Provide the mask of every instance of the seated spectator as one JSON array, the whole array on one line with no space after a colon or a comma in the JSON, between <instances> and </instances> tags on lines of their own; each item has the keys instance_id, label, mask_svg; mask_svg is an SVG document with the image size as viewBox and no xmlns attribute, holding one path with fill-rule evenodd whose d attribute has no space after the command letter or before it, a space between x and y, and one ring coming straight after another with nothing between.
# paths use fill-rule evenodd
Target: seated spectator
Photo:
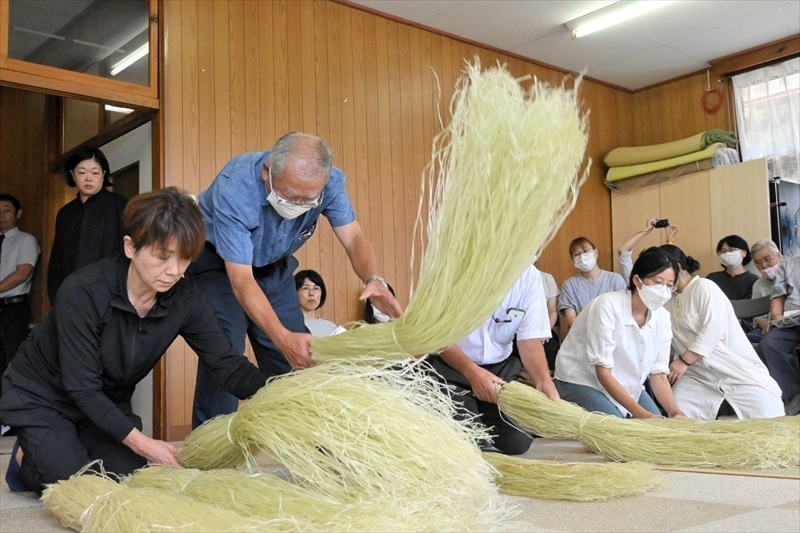
<instances>
[{"instance_id":1,"label":"seated spectator","mask_svg":"<svg viewBox=\"0 0 800 533\"><path fill-rule=\"evenodd\" d=\"M576 269L580 270L580 274L570 277L564 282L559 300L559 312L563 316L566 327L571 327L580 312L596 297L607 292L623 290L626 286L624 279L619 274L603 270L597 266L598 251L593 243L587 237L579 237L570 242L569 251Z\"/></svg>"},{"instance_id":2,"label":"seated spectator","mask_svg":"<svg viewBox=\"0 0 800 533\"><path fill-rule=\"evenodd\" d=\"M699 263L674 245L664 245L659 248L665 250L680 267L675 294L665 307L670 313L673 334L672 345L675 356L670 366L669 379L673 386L675 400L687 417L701 419L715 419L724 399L728 402L739 419L781 417L784 413L779 387L757 355L739 324L730 301L716 284L709 280L691 275L700 268Z\"/></svg>"},{"instance_id":3,"label":"seated spectator","mask_svg":"<svg viewBox=\"0 0 800 533\"><path fill-rule=\"evenodd\" d=\"M796 325L792 327L773 328L765 335L759 345L759 349L765 357L770 373L780 387L785 405L785 415L800 415L800 372L796 350L800 344L800 326ZM776 272L774 287L771 303L770 316L771 320L778 320L784 317L787 312L800 310L800 257L791 257L783 260Z\"/></svg>"},{"instance_id":4,"label":"seated spectator","mask_svg":"<svg viewBox=\"0 0 800 533\"><path fill-rule=\"evenodd\" d=\"M294 277L300 306L304 316L305 325L313 336L322 337L331 335L336 329L337 325L330 321L320 318L317 313L318 309L322 307L326 300L327 293L325 284L320 274L313 270L303 270L296 273Z\"/></svg>"},{"instance_id":5,"label":"seated spectator","mask_svg":"<svg viewBox=\"0 0 800 533\"><path fill-rule=\"evenodd\" d=\"M632 252L633 248L640 242L643 237L651 233L655 228L655 224L660 219L654 218L648 220L644 229L637 232L627 241L618 247L618 259L623 278L626 282L630 282L631 271L633 267ZM671 224L664 228L666 235L666 244L674 244L674 239L679 230L677 226Z\"/></svg>"},{"instance_id":6,"label":"seated spectator","mask_svg":"<svg viewBox=\"0 0 800 533\"><path fill-rule=\"evenodd\" d=\"M543 287L539 271L532 264L514 285L492 316L466 338L447 348L440 354L429 359L438 379L447 386L460 416L473 418L487 426L494 438L491 444L500 452L512 455L522 454L528 450L533 437L502 417L497 406L497 385L518 379L522 368L526 370L534 386L553 400L559 397L548 370L542 343L550 334ZM517 335L520 358L511 357L512 339Z\"/></svg>"},{"instance_id":7,"label":"seated spectator","mask_svg":"<svg viewBox=\"0 0 800 533\"><path fill-rule=\"evenodd\" d=\"M594 299L578 316L560 351L556 365L555 384L562 399L572 402L590 411L621 417L648 418L661 415L660 411L643 386L648 377L655 395L670 417L683 414L675 400L668 380L670 344L672 336L669 313L662 307L670 299L674 290L678 267L666 252L654 247L644 251L633 266L629 287L623 290L605 293Z\"/></svg>"},{"instance_id":8,"label":"seated spectator","mask_svg":"<svg viewBox=\"0 0 800 533\"><path fill-rule=\"evenodd\" d=\"M729 300L737 300L750 299L752 295L752 288L759 277L743 268L751 262L751 254L747 242L737 235L731 235L719 240L716 250L724 270L713 272L707 275L707 278L717 284Z\"/></svg>"},{"instance_id":9,"label":"seated spectator","mask_svg":"<svg viewBox=\"0 0 800 533\"><path fill-rule=\"evenodd\" d=\"M365 301L365 310L364 319L366 323L370 324L383 323L391 320L390 316L382 312L373 305L368 297ZM395 296L395 292L392 286L387 283L387 287L393 296Z\"/></svg>"},{"instance_id":10,"label":"seated spectator","mask_svg":"<svg viewBox=\"0 0 800 533\"><path fill-rule=\"evenodd\" d=\"M776 273L783 256L774 242L768 239L755 242L751 249L751 256L754 264L762 275L755 283L752 288L752 298L756 299L772 295ZM752 330L748 331L747 336L751 343L758 344L767 331L769 322L769 313L754 320Z\"/></svg>"},{"instance_id":11,"label":"seated spectator","mask_svg":"<svg viewBox=\"0 0 800 533\"><path fill-rule=\"evenodd\" d=\"M557 355L561 345L560 339L555 329L558 322L558 299L560 292L554 277L550 274L546 272L540 271L546 300L551 336L549 339L544 340L545 355L551 372L555 371L555 364Z\"/></svg>"},{"instance_id":12,"label":"seated spectator","mask_svg":"<svg viewBox=\"0 0 800 533\"><path fill-rule=\"evenodd\" d=\"M32 307L29 295L34 271L40 252L36 238L30 234L19 230L17 223L23 213L19 200L12 195L3 193L0 197L0 378L22 343L28 336L30 323L32 316ZM0 422L0 435L10 435L14 432L11 427ZM0 395L2 395L2 387L0 382Z\"/></svg>"}]
</instances>

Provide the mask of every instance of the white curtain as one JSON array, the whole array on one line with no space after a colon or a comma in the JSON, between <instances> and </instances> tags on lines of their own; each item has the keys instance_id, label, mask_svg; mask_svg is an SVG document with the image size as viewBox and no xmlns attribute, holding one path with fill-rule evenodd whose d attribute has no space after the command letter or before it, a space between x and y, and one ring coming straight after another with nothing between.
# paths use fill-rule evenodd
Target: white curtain
<instances>
[{"instance_id":1,"label":"white curtain","mask_svg":"<svg viewBox=\"0 0 800 533\"><path fill-rule=\"evenodd\" d=\"M776 177L796 183L800 183L800 57L732 77L738 129L743 161L767 158L770 169L771 177Z\"/></svg>"}]
</instances>

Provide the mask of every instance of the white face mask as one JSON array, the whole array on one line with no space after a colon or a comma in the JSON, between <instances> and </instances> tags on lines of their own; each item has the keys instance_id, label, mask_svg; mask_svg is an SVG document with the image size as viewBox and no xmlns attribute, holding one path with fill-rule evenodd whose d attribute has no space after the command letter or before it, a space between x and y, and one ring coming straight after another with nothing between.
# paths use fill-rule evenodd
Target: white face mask
<instances>
[{"instance_id":1,"label":"white face mask","mask_svg":"<svg viewBox=\"0 0 800 533\"><path fill-rule=\"evenodd\" d=\"M640 280L641 285L638 289L638 293L640 298L646 307L651 311L655 311L661 308L667 302L671 299L672 293L666 285L646 285Z\"/></svg>"},{"instance_id":2,"label":"white face mask","mask_svg":"<svg viewBox=\"0 0 800 533\"><path fill-rule=\"evenodd\" d=\"M764 277L770 280L774 280L776 276L777 272L781 264L777 264L772 266L764 268L765 269L761 271Z\"/></svg>"},{"instance_id":3,"label":"white face mask","mask_svg":"<svg viewBox=\"0 0 800 533\"><path fill-rule=\"evenodd\" d=\"M596 258L593 252L588 252L584 253L581 253L578 257L574 259L574 266L579 270L583 272L589 272L595 267L596 263Z\"/></svg>"},{"instance_id":4,"label":"white face mask","mask_svg":"<svg viewBox=\"0 0 800 533\"><path fill-rule=\"evenodd\" d=\"M720 257L721 263L727 268L734 268L738 266L742 263L743 259L741 252L737 251L733 251L722 254Z\"/></svg>"},{"instance_id":5,"label":"white face mask","mask_svg":"<svg viewBox=\"0 0 800 533\"><path fill-rule=\"evenodd\" d=\"M312 208L308 207L290 204L284 204L278 203L277 196L273 189L269 194L267 198L270 204L281 217L287 220L292 220L302 215Z\"/></svg>"},{"instance_id":6,"label":"white face mask","mask_svg":"<svg viewBox=\"0 0 800 533\"><path fill-rule=\"evenodd\" d=\"M390 317L379 310L373 305L372 304L373 316L374 320L377 322L384 323L390 321Z\"/></svg>"}]
</instances>

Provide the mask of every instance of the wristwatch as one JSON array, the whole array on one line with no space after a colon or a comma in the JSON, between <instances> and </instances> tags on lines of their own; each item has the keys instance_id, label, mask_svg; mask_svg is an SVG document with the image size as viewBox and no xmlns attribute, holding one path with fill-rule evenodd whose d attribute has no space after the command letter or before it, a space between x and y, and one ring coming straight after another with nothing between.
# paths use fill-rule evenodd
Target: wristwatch
<instances>
[{"instance_id":1,"label":"wristwatch","mask_svg":"<svg viewBox=\"0 0 800 533\"><path fill-rule=\"evenodd\" d=\"M388 289L388 285L384 278L380 276L376 275L373 275L368 278L364 281L365 286L372 282L373 281L379 281L384 287Z\"/></svg>"}]
</instances>

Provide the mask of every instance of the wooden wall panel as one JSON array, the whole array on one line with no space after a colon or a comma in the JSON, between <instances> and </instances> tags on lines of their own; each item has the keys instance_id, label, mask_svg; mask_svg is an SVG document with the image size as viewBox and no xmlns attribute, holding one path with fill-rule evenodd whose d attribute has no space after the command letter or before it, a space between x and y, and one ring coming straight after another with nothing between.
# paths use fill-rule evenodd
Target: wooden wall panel
<instances>
[{"instance_id":1,"label":"wooden wall panel","mask_svg":"<svg viewBox=\"0 0 800 533\"><path fill-rule=\"evenodd\" d=\"M47 157L47 95L8 87L0 87L0 193L11 194L20 201L23 213L17 224L20 230L35 236L43 252L35 268L31 291L34 322L38 322L49 309L46 293L46 261L50 256L45 254L54 235L48 229L53 223L48 210L42 211L51 186L58 192L68 188L49 173Z\"/></svg>"},{"instance_id":2,"label":"wooden wall panel","mask_svg":"<svg viewBox=\"0 0 800 533\"><path fill-rule=\"evenodd\" d=\"M719 110L714 114L707 114L701 104L701 99L708 86L708 80L705 73L701 73L632 94L632 114L635 118L633 125L633 145L638 146L662 143L682 139L713 128L732 130L735 119L731 111L731 95L727 93L728 83L716 81L711 75L711 87L719 89L724 94L724 100Z\"/></svg>"},{"instance_id":3,"label":"wooden wall panel","mask_svg":"<svg viewBox=\"0 0 800 533\"><path fill-rule=\"evenodd\" d=\"M516 76L531 75L552 83L562 83L563 73L329 1L165 0L164 17L166 46L164 115L166 184L180 186L195 194L205 189L230 157L247 151L269 149L279 136L297 129L322 136L332 148L335 165L346 171L348 192L361 225L372 242L383 274L395 289L402 304L407 304L413 271L410 263L413 231L416 220L422 171L430 156L431 139L440 129L440 119L446 122L454 84L466 61L478 56L485 66L505 62ZM600 247L602 267L612 267L610 197L602 182L602 156L613 147L633 143L633 96L589 81L582 86L583 107L590 111L591 135L588 154L594 161L574 212L541 257L538 266L554 274L559 283L575 272L566 249L571 238L586 234ZM329 285L329 302L321 311L321 316L339 323L360 319L364 305L356 299L362 287L327 222L321 222L315 235L297 255L301 268L318 269ZM169 350L167 383L169 439L183 438L189 422L196 361L189 349L179 342Z\"/></svg>"}]
</instances>

